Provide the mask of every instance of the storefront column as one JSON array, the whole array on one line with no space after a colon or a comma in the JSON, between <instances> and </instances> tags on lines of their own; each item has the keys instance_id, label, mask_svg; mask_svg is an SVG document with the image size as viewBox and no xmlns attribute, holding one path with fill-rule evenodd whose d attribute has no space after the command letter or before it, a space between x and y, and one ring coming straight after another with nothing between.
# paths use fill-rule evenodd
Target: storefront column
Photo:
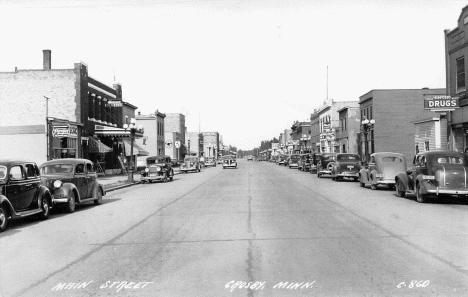
<instances>
[{"instance_id":1,"label":"storefront column","mask_svg":"<svg viewBox=\"0 0 468 297\"><path fill-rule=\"evenodd\" d=\"M101 96L96 96L95 113L95 120L97 121L101 120L101 114L100 109L101 111L100 107L101 103Z\"/></svg>"}]
</instances>

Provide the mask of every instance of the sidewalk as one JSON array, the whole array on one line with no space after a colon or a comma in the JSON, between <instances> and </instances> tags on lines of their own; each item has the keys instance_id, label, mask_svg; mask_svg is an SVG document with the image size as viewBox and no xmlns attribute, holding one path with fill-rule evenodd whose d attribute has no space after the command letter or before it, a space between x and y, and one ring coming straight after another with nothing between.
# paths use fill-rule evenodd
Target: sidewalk
<instances>
[{"instance_id":1,"label":"sidewalk","mask_svg":"<svg viewBox=\"0 0 468 297\"><path fill-rule=\"evenodd\" d=\"M140 173L138 172L134 172L133 177L134 182L132 183L128 183L128 176L125 172L125 174L113 175L100 175L98 176L98 180L103 186L105 191L108 192L128 187L141 183L140 180ZM175 167L177 168L173 168L174 172L174 175L180 174L180 167Z\"/></svg>"}]
</instances>

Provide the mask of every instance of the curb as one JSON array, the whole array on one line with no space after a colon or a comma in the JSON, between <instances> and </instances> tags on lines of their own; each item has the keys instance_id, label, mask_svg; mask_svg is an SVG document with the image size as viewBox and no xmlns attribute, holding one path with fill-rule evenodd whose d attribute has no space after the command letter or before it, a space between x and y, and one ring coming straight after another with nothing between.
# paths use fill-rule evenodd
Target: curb
<instances>
[{"instance_id":1,"label":"curb","mask_svg":"<svg viewBox=\"0 0 468 297\"><path fill-rule=\"evenodd\" d=\"M130 184L123 182L121 182L113 184L108 184L109 188L106 188L106 186L104 186L104 189L106 193L125 188L140 184L141 184L141 181L135 181L134 183ZM182 173L179 170L178 172L174 172L174 176Z\"/></svg>"}]
</instances>

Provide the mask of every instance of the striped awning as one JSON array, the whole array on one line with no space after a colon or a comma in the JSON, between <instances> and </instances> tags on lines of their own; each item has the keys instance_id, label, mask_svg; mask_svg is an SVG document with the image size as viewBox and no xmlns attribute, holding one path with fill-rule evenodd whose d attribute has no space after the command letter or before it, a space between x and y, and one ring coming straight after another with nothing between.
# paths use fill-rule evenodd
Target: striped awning
<instances>
[{"instance_id":1,"label":"striped awning","mask_svg":"<svg viewBox=\"0 0 468 297\"><path fill-rule=\"evenodd\" d=\"M99 125L95 125L95 130L94 134L98 135L99 136L106 136L125 137L130 137L131 135L130 131L122 128L112 127ZM143 132L138 130L135 133L135 138L142 138L143 136Z\"/></svg>"},{"instance_id":2,"label":"striped awning","mask_svg":"<svg viewBox=\"0 0 468 297\"><path fill-rule=\"evenodd\" d=\"M97 140L92 137L89 137L89 152L92 153L106 153L111 152L114 150Z\"/></svg>"},{"instance_id":3,"label":"striped awning","mask_svg":"<svg viewBox=\"0 0 468 297\"><path fill-rule=\"evenodd\" d=\"M149 156L149 152L143 149L138 145L134 142L133 143L133 155L144 156ZM123 141L125 148L125 152L126 156L130 156L131 148L131 143L130 139L123 139Z\"/></svg>"}]
</instances>

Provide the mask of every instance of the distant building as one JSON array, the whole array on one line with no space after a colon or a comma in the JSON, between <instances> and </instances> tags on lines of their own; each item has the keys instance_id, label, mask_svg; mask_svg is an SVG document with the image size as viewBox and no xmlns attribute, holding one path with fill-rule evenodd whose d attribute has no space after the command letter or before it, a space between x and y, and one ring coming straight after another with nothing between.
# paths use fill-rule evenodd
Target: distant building
<instances>
[{"instance_id":1,"label":"distant building","mask_svg":"<svg viewBox=\"0 0 468 297\"><path fill-rule=\"evenodd\" d=\"M466 67L467 63L465 59L468 55L468 4L462 10L457 22L457 27L452 30L445 30L446 75L446 85L447 95L459 98L459 104L460 108L448 114L449 116L449 149L465 153L468 149L468 100Z\"/></svg>"},{"instance_id":2,"label":"distant building","mask_svg":"<svg viewBox=\"0 0 468 297\"><path fill-rule=\"evenodd\" d=\"M203 138L203 152L205 157L213 157L217 158L218 152L220 151L219 146L219 133L217 132L202 132Z\"/></svg>"},{"instance_id":3,"label":"distant building","mask_svg":"<svg viewBox=\"0 0 468 297\"><path fill-rule=\"evenodd\" d=\"M203 135L202 133L194 132L187 132L185 136L185 141L186 141L185 145L187 146L187 154L189 155L202 156L204 152L203 149Z\"/></svg>"},{"instance_id":4,"label":"distant building","mask_svg":"<svg viewBox=\"0 0 468 297\"><path fill-rule=\"evenodd\" d=\"M142 115L140 111L136 117L137 125L141 125L144 127L145 135L144 137L136 140L136 143L141 147L148 151L150 156L158 156L165 155L165 133L164 120L167 115L156 110L155 113L151 113L147 115Z\"/></svg>"},{"instance_id":5,"label":"distant building","mask_svg":"<svg viewBox=\"0 0 468 297\"><path fill-rule=\"evenodd\" d=\"M359 154L358 145L358 140L357 136L360 130L360 116L359 105L358 101L349 101L348 105L338 110L338 115L339 123L337 128L335 128L336 138L336 143L339 148L338 152L343 153L350 153Z\"/></svg>"},{"instance_id":6,"label":"distant building","mask_svg":"<svg viewBox=\"0 0 468 297\"><path fill-rule=\"evenodd\" d=\"M186 143L186 134L185 119L185 115L178 113L166 113L165 122L165 132L171 132L164 135L170 138L166 138L166 145L165 149L172 158L178 158L182 159L186 155L188 154L188 149ZM180 141L181 146L178 148L175 147L175 141ZM172 154L170 150L175 150ZM175 133L177 134L170 134Z\"/></svg>"},{"instance_id":7,"label":"distant building","mask_svg":"<svg viewBox=\"0 0 468 297\"><path fill-rule=\"evenodd\" d=\"M292 126L290 135L291 137L292 149L289 153L307 153L312 151L312 146L310 142L311 128L311 122L303 122L295 121Z\"/></svg>"}]
</instances>

